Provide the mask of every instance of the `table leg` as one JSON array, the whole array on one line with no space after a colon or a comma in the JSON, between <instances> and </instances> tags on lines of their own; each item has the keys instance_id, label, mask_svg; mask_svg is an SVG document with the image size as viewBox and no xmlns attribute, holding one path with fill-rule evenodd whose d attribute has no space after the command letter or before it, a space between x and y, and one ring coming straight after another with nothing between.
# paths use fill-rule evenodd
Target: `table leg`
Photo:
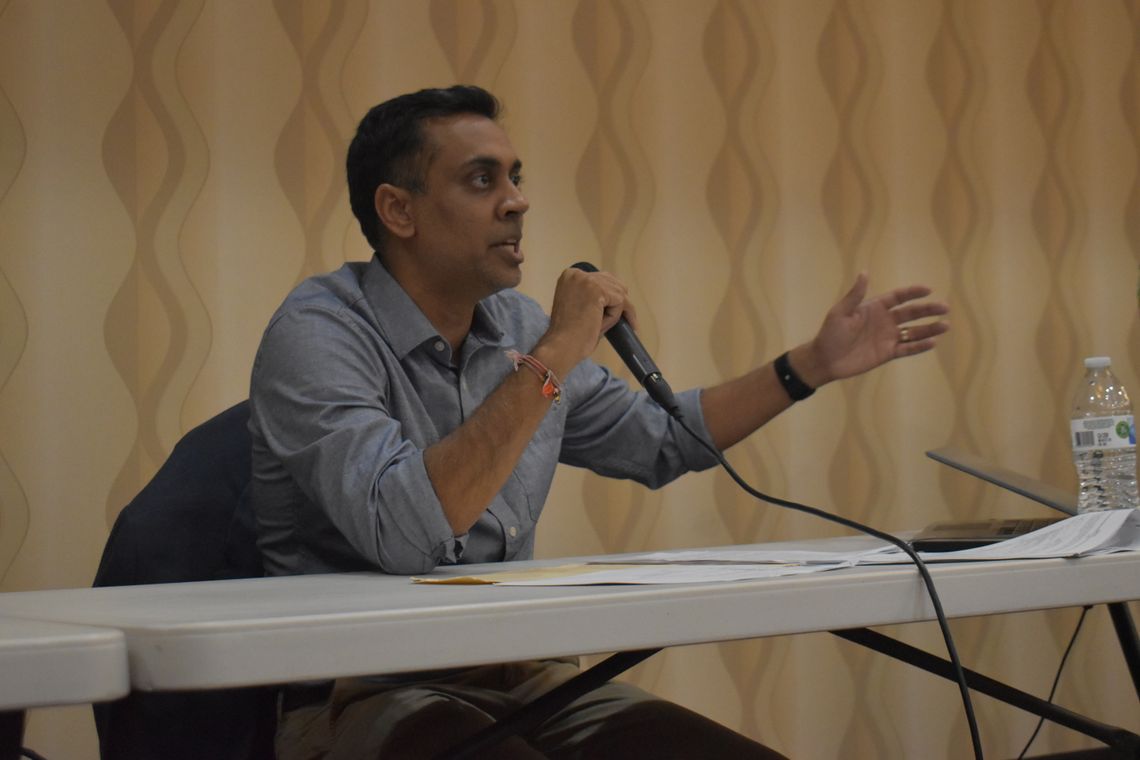
<instances>
[{"instance_id":1,"label":"table leg","mask_svg":"<svg viewBox=\"0 0 1140 760\"><path fill-rule=\"evenodd\" d=\"M25 713L21 710L14 711L0 711L0 760L18 760L23 737L23 732Z\"/></svg>"},{"instance_id":2,"label":"table leg","mask_svg":"<svg viewBox=\"0 0 1140 760\"><path fill-rule=\"evenodd\" d=\"M1140 736L1121 728L1098 722L968 669L963 668L964 674L969 688L1094 738L1115 749L1127 753L1127 757L1140 757ZM831 632L836 636L859 644L911 665L951 680L955 678L952 666L949 661L879 633L866 629L850 629Z\"/></svg>"},{"instance_id":3,"label":"table leg","mask_svg":"<svg viewBox=\"0 0 1140 760\"><path fill-rule=\"evenodd\" d=\"M1128 667L1139 699L1140 697L1140 640L1127 604L1123 602L1115 602L1107 605Z\"/></svg>"}]
</instances>

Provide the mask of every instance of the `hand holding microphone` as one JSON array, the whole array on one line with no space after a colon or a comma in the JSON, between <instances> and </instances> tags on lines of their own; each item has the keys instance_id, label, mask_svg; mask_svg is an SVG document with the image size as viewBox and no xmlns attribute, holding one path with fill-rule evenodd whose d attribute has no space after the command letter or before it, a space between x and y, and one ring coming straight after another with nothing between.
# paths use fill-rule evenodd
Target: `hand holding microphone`
<instances>
[{"instance_id":1,"label":"hand holding microphone","mask_svg":"<svg viewBox=\"0 0 1140 760\"><path fill-rule=\"evenodd\" d=\"M636 380L644 386L649 396L672 416L681 417L679 405L671 389L626 318L622 316L613 327L606 331L605 336L618 354L633 373ZM597 268L588 262L578 262L572 267L587 272L598 272Z\"/></svg>"}]
</instances>

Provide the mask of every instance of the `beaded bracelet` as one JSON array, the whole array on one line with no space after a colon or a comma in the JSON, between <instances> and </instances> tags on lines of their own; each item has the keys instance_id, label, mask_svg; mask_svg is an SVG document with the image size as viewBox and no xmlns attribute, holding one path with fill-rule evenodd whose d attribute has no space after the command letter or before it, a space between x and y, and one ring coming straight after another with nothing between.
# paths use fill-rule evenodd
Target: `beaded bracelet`
<instances>
[{"instance_id":1,"label":"beaded bracelet","mask_svg":"<svg viewBox=\"0 0 1140 760\"><path fill-rule=\"evenodd\" d=\"M561 402L562 391L561 384L556 375L540 361L533 356L513 350L507 350L506 355L512 361L515 372L522 366L526 366L543 381L542 390L542 395L556 404Z\"/></svg>"}]
</instances>

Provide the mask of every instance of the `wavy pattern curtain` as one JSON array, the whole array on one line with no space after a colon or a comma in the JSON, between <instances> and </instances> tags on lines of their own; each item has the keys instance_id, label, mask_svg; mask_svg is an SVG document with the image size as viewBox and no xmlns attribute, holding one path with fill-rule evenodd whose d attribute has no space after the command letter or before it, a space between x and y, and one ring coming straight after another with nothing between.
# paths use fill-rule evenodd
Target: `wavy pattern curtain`
<instances>
[{"instance_id":1,"label":"wavy pattern curtain","mask_svg":"<svg viewBox=\"0 0 1140 760\"><path fill-rule=\"evenodd\" d=\"M899 531L938 519L1034 512L1027 504L927 462L923 450L952 442L1070 489L1075 483L1067 445L1067 408L1085 355L1110 354L1125 384L1140 395L1140 347L1136 294L1140 234L1140 9L1136 2L1056 0L430 0L247 0L0 0L0 590L89 584L110 523L186 429L245 395L252 354L269 313L298 279L369 255L349 213L340 166L355 122L371 104L406 90L461 81L487 85L507 104L506 124L525 162L529 199L524 290L548 303L558 271L583 258L620 274L632 287L646 341L677 387L716 382L811 336L824 312L864 269L876 288L925 281L952 302L954 330L937 352L822 391L730 453L745 476L765 489ZM662 653L632 673L631 679L800 757L965 757L969 739L953 687L822 635L694 647ZM538 543L543 556L705 545L836 534L834 527L753 503L716 472L692 476L657 493L567 470L559 474ZM1077 615L1072 610L955 622L966 663L1043 694ZM1098 609L1086 627L1058 696L1062 703L1138 730L1140 720L1106 616ZM35 711L28 738L51 757L95 757L89 713L73 709ZM979 719L989 754L1014 756L1033 727L1029 717L979 698ZM1047 726L1035 752L1089 745L1069 732ZM932 625L893 630L911 643L942 651Z\"/></svg>"}]
</instances>

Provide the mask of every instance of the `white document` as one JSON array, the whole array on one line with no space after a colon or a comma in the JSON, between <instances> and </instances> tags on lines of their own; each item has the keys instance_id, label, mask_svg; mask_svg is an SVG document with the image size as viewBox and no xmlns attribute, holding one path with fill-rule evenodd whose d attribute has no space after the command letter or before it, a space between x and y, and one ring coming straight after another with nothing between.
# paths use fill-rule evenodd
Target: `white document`
<instances>
[{"instance_id":1,"label":"white document","mask_svg":"<svg viewBox=\"0 0 1140 760\"><path fill-rule=\"evenodd\" d=\"M795 549L782 547L770 548L723 548L672 550L621 556L622 564L666 565L689 564L798 564L807 565L822 564L826 565L841 564L847 565L856 564L862 559L892 550L890 545L884 544L872 548L846 552Z\"/></svg>"},{"instance_id":2,"label":"white document","mask_svg":"<svg viewBox=\"0 0 1140 760\"><path fill-rule=\"evenodd\" d=\"M539 579L514 579L494 580L495 585L528 586L600 585L609 584L684 584L752 580L817 572L848 566L839 564L829 565L723 564L719 565L699 564L664 565L662 564L615 566L611 565L601 566L583 565L579 573Z\"/></svg>"},{"instance_id":3,"label":"white document","mask_svg":"<svg viewBox=\"0 0 1140 760\"><path fill-rule=\"evenodd\" d=\"M619 584L683 584L751 580L826 571L859 565L908 564L911 559L893 545L886 544L848 552L834 552L785 548L735 548L678 550L623 556L618 564L614 561L523 570L509 570L487 573L479 577L457 576L430 576L412 579L418 583L441 584L473 583L520 586L553 586ZM931 563L1077 557L1104 553L1140 550L1140 510L1127 509L1091 513L1075 516L1033 532L984 547L951 552L921 552L922 558Z\"/></svg>"},{"instance_id":4,"label":"white document","mask_svg":"<svg viewBox=\"0 0 1140 760\"><path fill-rule=\"evenodd\" d=\"M851 566L851 562L844 563L803 565L795 564L689 564L667 565L660 564L632 565L608 563L575 564L488 572L480 575L435 575L411 578L414 583L438 585L477 585L552 586L631 584L683 584L749 580L817 572Z\"/></svg>"},{"instance_id":5,"label":"white document","mask_svg":"<svg viewBox=\"0 0 1140 760\"><path fill-rule=\"evenodd\" d=\"M946 552L921 552L920 557L929 562L1063 558L1079 557L1107 553L1140 550L1140 511L1133 509L1119 509L1077 515L1032 532L982 547ZM869 556L861 560L860 564L872 564L910 561L899 549L893 548L875 557Z\"/></svg>"}]
</instances>

